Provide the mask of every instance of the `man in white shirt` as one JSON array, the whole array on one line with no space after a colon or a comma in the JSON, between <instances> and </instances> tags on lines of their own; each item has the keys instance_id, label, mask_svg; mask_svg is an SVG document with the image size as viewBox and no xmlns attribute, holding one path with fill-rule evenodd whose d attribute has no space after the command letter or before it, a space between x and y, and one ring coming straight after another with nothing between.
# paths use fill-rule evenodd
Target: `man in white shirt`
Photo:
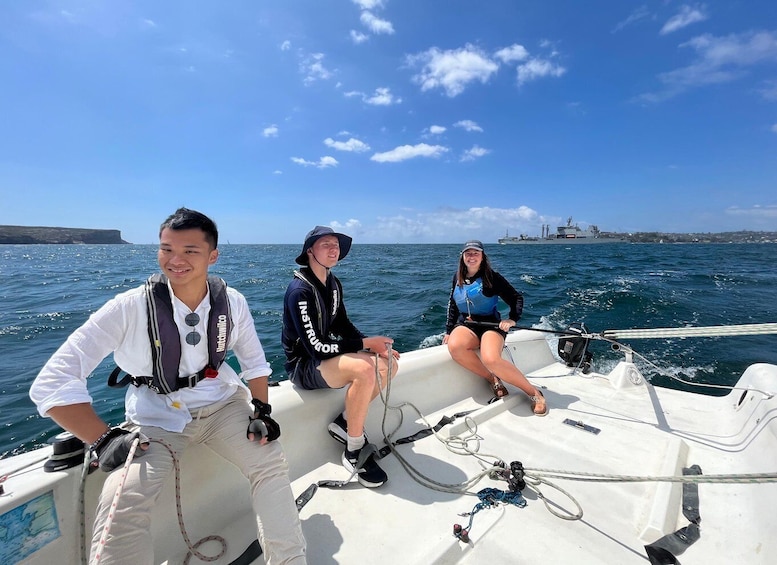
<instances>
[{"instance_id":1,"label":"man in white shirt","mask_svg":"<svg viewBox=\"0 0 777 565\"><path fill-rule=\"evenodd\" d=\"M36 377L29 394L40 412L91 446L104 472L123 467L134 441L138 442L111 525L108 517L121 473L114 472L107 478L97 507L90 562L148 564L155 562L150 535L150 513L174 462L165 442L178 454L192 443L204 443L238 467L251 483L251 498L259 523L259 535L267 564L305 564L305 543L288 477L288 467L279 441L280 428L270 415L267 380L271 373L244 296L215 277L208 277L208 268L218 260L218 234L215 222L198 212L181 207L160 226L158 260L163 277L153 276L146 285L124 292L105 304L59 348ZM118 366L134 377L125 397L126 425L111 428L95 413L85 380L111 352ZM233 350L242 370L240 377L224 360L227 350ZM104 546L99 543L107 523L111 532ZM150 334L156 335L156 347L152 347Z\"/></svg>"}]
</instances>

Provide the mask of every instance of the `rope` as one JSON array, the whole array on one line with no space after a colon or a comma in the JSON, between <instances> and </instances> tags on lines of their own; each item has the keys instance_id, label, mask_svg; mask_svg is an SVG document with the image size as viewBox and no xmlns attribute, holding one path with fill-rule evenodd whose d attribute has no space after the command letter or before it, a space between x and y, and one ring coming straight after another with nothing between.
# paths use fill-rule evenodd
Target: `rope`
<instances>
[{"instance_id":1,"label":"rope","mask_svg":"<svg viewBox=\"0 0 777 565\"><path fill-rule=\"evenodd\" d=\"M139 438L135 438L132 443L126 460L123 467L119 485L115 493L102 534L101 535L95 555L94 564L99 563L102 555L102 551L106 542L115 515L115 511L125 483L128 469L139 444Z\"/></svg>"},{"instance_id":2,"label":"rope","mask_svg":"<svg viewBox=\"0 0 777 565\"><path fill-rule=\"evenodd\" d=\"M446 438L442 437L433 427L417 407L407 401L397 405L391 405L389 401L392 381L391 374L393 356L391 345L387 344L388 371L388 378L384 388L380 374L377 354L375 368L381 400L384 406L381 428L384 441L411 478L424 487L440 492L477 496L468 490L481 480L499 468L492 466L485 468L479 473L460 483L443 483L425 475L411 464L396 450L392 438L397 432L403 423L404 415L402 408L406 406L414 410L426 426L432 430L432 434L452 452L461 455L469 455L486 462L485 456L479 453L480 443L483 438L477 434L477 425L474 420L468 417L464 420L468 430L467 435L453 436ZM399 422L392 432L386 432L386 420L389 409L399 412ZM492 455L491 459L499 459ZM469 447L473 442L475 447Z\"/></svg>"},{"instance_id":3,"label":"rope","mask_svg":"<svg viewBox=\"0 0 777 565\"><path fill-rule=\"evenodd\" d=\"M705 483L728 484L749 484L777 482L777 472L741 474L692 475L676 476L650 476L605 474L547 469L536 469L526 468L526 477L548 477L587 482L655 482L692 483L700 484Z\"/></svg>"},{"instance_id":4,"label":"rope","mask_svg":"<svg viewBox=\"0 0 777 565\"><path fill-rule=\"evenodd\" d=\"M590 473L558 470L524 468L526 486L531 488L543 502L547 510L556 517L566 520L580 520L583 515L582 507L575 497L547 478L597 482L657 482L741 484L777 482L777 473L664 476L644 476ZM479 496L468 490L487 475L493 479L503 478L505 470L498 460L479 473L460 483L442 483L425 475L413 467L395 448L392 438L401 426L403 419L403 408L407 406L416 412L425 425L431 429L433 435L453 453L472 456L484 463L489 456L479 453L480 443L483 439L477 432L477 424L470 416L465 417L467 433L446 438L437 433L418 408L408 401L394 406L389 403L391 388L391 362L389 361L389 378L384 389L382 385L376 357L376 371L381 399L384 405L382 428L384 440L403 467L416 482L427 488L441 492ZM543 484L549 486L568 498L577 508L576 512L562 512L555 509L540 488ZM389 409L399 411L399 423L391 433L386 432L386 417ZM454 528L454 534L464 541L473 520L465 530ZM713 386L729 389L737 388L718 385L705 385L689 382L685 384L701 386ZM481 500L470 515L484 508ZM602 337L597 334L597 338L614 343L613 339ZM647 359L632 351L636 355L661 370ZM771 398L771 393L759 391ZM687 381L668 375L681 382ZM389 359L391 359L391 349L389 345ZM625 349L631 349L621 345Z\"/></svg>"},{"instance_id":5,"label":"rope","mask_svg":"<svg viewBox=\"0 0 777 565\"><path fill-rule=\"evenodd\" d=\"M683 337L702 337L725 336L756 335L772 334L777 333L777 323L765 323L761 324L726 325L720 326L673 328L635 329L627 330L606 330L600 334L603 338L622 339L662 338Z\"/></svg>"},{"instance_id":6,"label":"rope","mask_svg":"<svg viewBox=\"0 0 777 565\"><path fill-rule=\"evenodd\" d=\"M760 389L749 387L739 387L728 385L720 385L708 383L703 383L685 380L672 374L666 372L657 365L644 356L637 352L631 348L612 339L601 337L599 338L612 344L613 348L618 350L622 350L634 355L665 377L688 386L704 388L713 388L731 391L736 390L740 390L750 392L757 392L765 396L767 400L774 397L774 393Z\"/></svg>"},{"instance_id":7,"label":"rope","mask_svg":"<svg viewBox=\"0 0 777 565\"><path fill-rule=\"evenodd\" d=\"M87 546L85 536L86 529L85 512L85 486L91 463L91 458L92 454L90 449L84 448L84 461L82 467L80 480L78 505L79 519L79 550L82 565L86 565L88 561Z\"/></svg>"},{"instance_id":8,"label":"rope","mask_svg":"<svg viewBox=\"0 0 777 565\"><path fill-rule=\"evenodd\" d=\"M180 463L171 445L160 439L150 439L150 441L161 444L170 452L174 466L175 480L175 492L177 516L180 530L187 547L189 551L184 560L184 565L188 565L190 558L194 556L205 562L213 562L219 559L226 553L227 547L226 541L223 537L216 535L205 536L194 544L190 541L183 519L181 496ZM109 534L113 521L114 513L125 484L129 466L133 459L140 440L136 438L133 442L122 470L120 481L112 502L110 511L100 539L94 562L96 565L100 561L101 553ZM208 541L217 541L221 543L222 549L218 555L211 557L200 553L197 548ZM83 512L83 491L87 472L85 460L85 470L82 474L81 501L81 521L82 557L86 563L86 552L84 540L85 536L85 528Z\"/></svg>"},{"instance_id":9,"label":"rope","mask_svg":"<svg viewBox=\"0 0 777 565\"><path fill-rule=\"evenodd\" d=\"M520 492L507 492L492 488L485 488L478 492L477 495L480 501L476 504L470 512L458 514L463 517L469 517L469 522L463 532L463 536L468 536L471 530L475 514L484 509L496 508L500 503L505 504L512 504L520 508L525 507L527 503ZM453 530L456 532L456 525ZM457 537L462 537L462 533ZM458 532L462 532L460 528Z\"/></svg>"}]
</instances>

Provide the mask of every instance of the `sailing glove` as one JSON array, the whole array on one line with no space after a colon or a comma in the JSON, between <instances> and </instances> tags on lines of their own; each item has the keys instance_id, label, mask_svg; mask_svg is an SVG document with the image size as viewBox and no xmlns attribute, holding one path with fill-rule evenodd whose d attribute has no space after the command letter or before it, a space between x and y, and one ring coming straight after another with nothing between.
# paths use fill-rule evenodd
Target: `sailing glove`
<instances>
[{"instance_id":1,"label":"sailing glove","mask_svg":"<svg viewBox=\"0 0 777 565\"><path fill-rule=\"evenodd\" d=\"M91 446L92 451L96 453L100 469L106 472L109 472L123 465L126 461L134 440L138 438L141 444L148 444L150 439L138 431L131 432L117 427L112 428ZM133 457L140 457L146 452L142 449L137 449Z\"/></svg>"},{"instance_id":2,"label":"sailing glove","mask_svg":"<svg viewBox=\"0 0 777 565\"><path fill-rule=\"evenodd\" d=\"M265 436L269 442L279 438L281 434L280 425L270 417L272 409L270 404L262 402L261 400L255 398L251 400L254 407L254 416L249 418L249 423L247 431L247 436L254 433L254 441L261 441Z\"/></svg>"}]
</instances>

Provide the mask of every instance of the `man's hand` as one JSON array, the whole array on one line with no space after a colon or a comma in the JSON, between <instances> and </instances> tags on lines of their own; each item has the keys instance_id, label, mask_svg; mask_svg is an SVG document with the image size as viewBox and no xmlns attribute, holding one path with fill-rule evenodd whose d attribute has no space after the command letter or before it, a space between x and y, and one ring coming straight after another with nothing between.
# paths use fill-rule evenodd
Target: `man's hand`
<instances>
[{"instance_id":1,"label":"man's hand","mask_svg":"<svg viewBox=\"0 0 777 565\"><path fill-rule=\"evenodd\" d=\"M385 336L371 336L363 339L363 344L364 348L374 353L376 353L381 357L388 358L389 346L393 345L394 341L392 338ZM394 350L392 346L391 352L394 359L399 359L400 355L398 351Z\"/></svg>"},{"instance_id":2,"label":"man's hand","mask_svg":"<svg viewBox=\"0 0 777 565\"><path fill-rule=\"evenodd\" d=\"M281 434L280 425L270 417L272 409L270 405L255 398L251 400L254 407L254 416L249 418L249 423L246 434L249 441L257 441L263 444L278 439Z\"/></svg>"},{"instance_id":3,"label":"man's hand","mask_svg":"<svg viewBox=\"0 0 777 565\"><path fill-rule=\"evenodd\" d=\"M134 456L138 457L142 456L149 445L150 441L148 437L138 431L132 432L117 427L110 429L108 433L96 441L92 446L92 450L96 453L100 469L106 472L112 471L125 463L134 440L139 438L139 445L140 449L136 451Z\"/></svg>"}]
</instances>

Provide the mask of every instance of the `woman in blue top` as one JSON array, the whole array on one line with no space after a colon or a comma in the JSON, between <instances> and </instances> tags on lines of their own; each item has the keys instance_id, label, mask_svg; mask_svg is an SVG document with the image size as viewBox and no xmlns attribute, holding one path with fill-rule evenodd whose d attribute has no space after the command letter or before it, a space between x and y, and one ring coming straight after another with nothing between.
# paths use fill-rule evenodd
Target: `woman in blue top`
<instances>
[{"instance_id":1,"label":"woman in blue top","mask_svg":"<svg viewBox=\"0 0 777 565\"><path fill-rule=\"evenodd\" d=\"M531 398L534 415L546 416L548 408L541 391L530 383L519 369L509 361L502 358L502 351L507 333L516 323L521 315L523 307L523 296L501 275L493 270L481 242L476 240L466 242L461 252L458 269L453 278L448 307L446 329L443 343L447 344L452 358L461 365L489 382L497 398L505 397L509 393L502 383L503 380L521 389ZM502 321L498 308L499 297L509 306L509 318Z\"/></svg>"}]
</instances>

